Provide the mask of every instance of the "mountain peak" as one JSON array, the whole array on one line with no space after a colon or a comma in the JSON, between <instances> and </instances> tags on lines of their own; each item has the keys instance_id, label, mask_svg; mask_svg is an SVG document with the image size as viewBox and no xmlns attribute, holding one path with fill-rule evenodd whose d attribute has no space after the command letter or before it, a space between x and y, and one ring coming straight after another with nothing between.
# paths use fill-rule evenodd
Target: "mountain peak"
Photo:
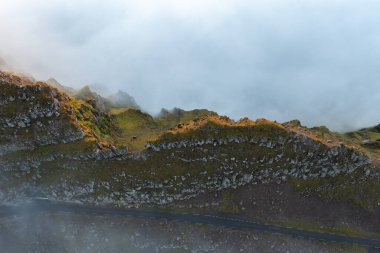
<instances>
[{"instance_id":1,"label":"mountain peak","mask_svg":"<svg viewBox=\"0 0 380 253\"><path fill-rule=\"evenodd\" d=\"M84 100L95 97L97 94L91 90L89 86L87 85L83 87L82 88L75 92L74 97L75 97L79 99Z\"/></svg>"},{"instance_id":2,"label":"mountain peak","mask_svg":"<svg viewBox=\"0 0 380 253\"><path fill-rule=\"evenodd\" d=\"M75 93L75 89L70 87L66 86L63 85L54 78L49 78L50 79L46 80L46 83L70 95L73 95Z\"/></svg>"},{"instance_id":3,"label":"mountain peak","mask_svg":"<svg viewBox=\"0 0 380 253\"><path fill-rule=\"evenodd\" d=\"M48 83L49 85L56 86L62 85L54 78L50 78L45 82Z\"/></svg>"},{"instance_id":4,"label":"mountain peak","mask_svg":"<svg viewBox=\"0 0 380 253\"><path fill-rule=\"evenodd\" d=\"M113 107L124 108L131 108L140 109L140 107L136 102L134 98L126 92L119 89L115 94L111 95L107 98L112 105Z\"/></svg>"}]
</instances>

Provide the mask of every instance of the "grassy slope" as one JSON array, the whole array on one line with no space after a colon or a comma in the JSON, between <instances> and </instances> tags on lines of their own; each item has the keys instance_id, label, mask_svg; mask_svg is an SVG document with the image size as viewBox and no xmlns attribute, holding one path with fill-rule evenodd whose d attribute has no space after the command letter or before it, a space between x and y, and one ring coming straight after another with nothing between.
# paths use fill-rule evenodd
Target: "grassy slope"
<instances>
[{"instance_id":1,"label":"grassy slope","mask_svg":"<svg viewBox=\"0 0 380 253\"><path fill-rule=\"evenodd\" d=\"M316 196L326 202L335 201L343 203L354 203L359 209L363 208L371 213L380 201L380 181L379 177L372 178L362 181L356 180L362 172L358 172L350 175L340 175L333 178L326 178L302 180L294 178L290 181L297 193L306 196ZM270 138L277 135L287 135L287 129L276 123L263 120L256 122L244 120L240 122L232 122L227 118L210 116L198 119L186 125L172 129L158 139L156 142L176 141L184 139L191 139L214 138L233 136L244 136L265 137ZM165 160L162 156L169 156L171 152L167 152L156 158L158 160L151 160L157 167L158 171L153 169L151 172L158 172L158 182L164 180L174 175L184 175L189 172L192 177L198 177L202 181L200 174L201 171L206 170L208 175L216 172L215 168L219 165L215 163L204 164L200 163L184 164ZM331 132L323 128L315 128L313 129L302 129L305 131L300 133L311 137L316 140L326 144L326 148L343 143L355 148L354 144L361 143L363 136L357 140L352 140L349 134L342 134ZM239 159L243 159L250 156L260 157L271 156L268 150L254 149L250 145L241 144L237 145L232 145L227 149L218 151ZM304 221L300 220L293 222L301 227L308 229L312 228L320 231L341 233L342 234L368 236L379 236L376 234L369 234L359 228L351 227L323 227L323 224L316 223L312 226L302 223ZM225 190L222 194L222 200L221 204L218 208L219 211L228 213L239 214L239 209L238 204L233 201L235 197L229 190ZM374 150L367 151L364 147L360 146L357 150L372 155ZM197 157L198 155L193 149L190 157ZM186 157L181 151L177 156ZM377 139L377 134L370 136ZM290 151L287 156L292 157ZM152 180L157 174L153 174Z\"/></svg>"},{"instance_id":2,"label":"grassy slope","mask_svg":"<svg viewBox=\"0 0 380 253\"><path fill-rule=\"evenodd\" d=\"M178 115L170 114L160 117L154 118L148 114L136 109L128 108L113 108L109 111L114 120L114 126L111 132L111 136L117 146L128 146L130 151L139 151L144 149L146 144L156 140L168 130L176 126L182 122L185 126L189 122L199 117L213 113L206 110L179 111Z\"/></svg>"},{"instance_id":3,"label":"grassy slope","mask_svg":"<svg viewBox=\"0 0 380 253\"><path fill-rule=\"evenodd\" d=\"M67 105L73 108L73 115L68 111L69 118L76 124L85 130L87 136L84 140L66 144L60 144L41 147L32 152L19 152L7 155L4 159L15 159L21 155L25 157L34 157L56 152L87 152L92 149L96 141L113 142L119 146L129 146L132 151L142 150L148 141L169 141L182 139L205 138L215 138L219 137L249 135L264 137L287 133L281 125L268 121L254 122L245 120L235 123L224 117L211 116L207 117L200 117L210 112L204 110L200 110L167 115L162 117L153 118L149 115L133 109L111 109L111 116L99 114L93 106L84 101L71 98ZM127 160L123 161L108 160L104 161L73 162L74 167L82 170L65 170L65 160L57 166L57 161L43 164L44 168L49 168L40 183L45 184L50 184L62 176L74 181L79 180L84 183L91 179L112 181L113 177L123 172L132 177L136 176L153 180L158 183L175 175L179 176L189 173L194 177L199 177L201 183L203 179L200 172L206 169L208 173L213 173L218 164L204 164L198 161L190 164L175 160L167 160L172 152L168 151L153 154L148 161ZM362 182L356 182L353 176L337 176L339 177L313 180L292 180L295 189L302 194L317 195L328 201L334 200L352 202L368 210L372 210L375 205L380 201L380 180L376 178ZM284 126L291 131L295 131L332 146L342 143L366 153L375 161L380 157L380 150L375 147L362 145L364 140L370 140L375 141L380 139L380 133L373 128L369 128L345 134L335 133L323 127L309 129L296 125ZM232 145L229 149L222 151L236 157L249 155L262 156L269 155L266 150L252 149L243 145ZM190 154L185 150L180 150L177 155L193 157L202 156L194 151ZM29 105L22 104L15 107L10 106L5 109L12 113ZM224 203L228 212L231 197L227 191L224 195ZM114 190L122 189L123 185L114 184ZM12 90L4 90L4 95L10 95ZM48 92L40 100L48 99ZM177 125L182 122L189 122L182 125ZM230 212L236 212L234 206ZM134 135L138 139L133 139Z\"/></svg>"},{"instance_id":4,"label":"grassy slope","mask_svg":"<svg viewBox=\"0 0 380 253\"><path fill-rule=\"evenodd\" d=\"M195 119L208 115L213 115L213 116L217 115L216 113L205 109L197 109L189 111L186 111L178 108L174 108L174 109L170 111L166 110L163 109L161 113L158 117L155 117L155 120L162 129L169 129L176 126L181 123L187 123Z\"/></svg>"},{"instance_id":5,"label":"grassy slope","mask_svg":"<svg viewBox=\"0 0 380 253\"><path fill-rule=\"evenodd\" d=\"M63 173L63 177L68 177L68 181L74 181L79 178L82 180L81 184L85 184L88 180L111 181L124 172L128 177L133 178L147 179L155 182L158 184L175 176L183 176L189 173L191 179L198 179L202 182L207 180L208 175L215 173L220 167L220 162L216 160L206 163L202 161L188 163L178 158L188 159L204 157L204 151L200 150L194 150L190 152L185 148L174 151L175 157L172 156L173 151L169 150L164 150L160 152L150 152L147 160L126 159L121 161L115 160L87 161L68 161L74 167L80 170L72 169L68 170L64 168L64 161L56 167L56 162L43 164L47 169L43 182L49 184L53 181L59 179L59 174ZM225 147L223 148L210 146L210 151L216 152L221 159L224 157L226 152L229 152L228 156L232 156L237 159L242 160L248 156L264 157L266 155L276 155L273 150L273 154L269 154L265 148L257 147L253 148L251 144L240 145L231 143L231 147ZM286 132L282 129L273 129L271 125L265 125L259 124L251 128L230 127L220 128L219 133L223 136L233 136L240 135L245 133L251 136L263 136L269 138L275 134L286 135ZM114 190L122 189L126 180L118 180L113 183ZM194 135L204 134L202 129L194 130ZM206 176L200 173L207 170ZM159 140L167 140L166 136Z\"/></svg>"},{"instance_id":6,"label":"grassy slope","mask_svg":"<svg viewBox=\"0 0 380 253\"><path fill-rule=\"evenodd\" d=\"M354 145L358 146L361 151L366 153L373 160L375 164L380 165L380 131L373 127L369 128L365 128L357 131L351 132L344 134L345 139L347 139L351 141Z\"/></svg>"},{"instance_id":7,"label":"grassy slope","mask_svg":"<svg viewBox=\"0 0 380 253\"><path fill-rule=\"evenodd\" d=\"M279 134L286 134L286 128L291 131L295 131L332 146L342 142L348 145L359 142L364 138L377 138L379 133L373 133L373 129L362 130L358 133L344 135L332 132L322 127L310 129L301 127L295 123L291 127L264 120L252 121L244 119L235 123L226 117L221 117L212 115L198 118L192 118L210 112L199 110L187 112L182 111L176 115L171 114L160 118L154 118L149 115L138 110L132 109L115 108L110 111L111 116L98 113L93 106L84 101L70 98L68 104L73 110L67 110L69 116L74 118L75 123L85 131L87 137L83 140L67 144L60 144L41 147L31 152L17 152L6 157L10 159L17 156L24 155L30 158L56 152L68 154L72 153L91 152L94 148L96 142L113 143L117 146L128 146L132 152L144 149L146 142L152 142L173 141L185 139L200 139L236 136L272 137ZM301 193L310 194L316 194L329 200L334 199L353 202L370 210L380 198L380 182L376 179L350 184L343 183L352 181L354 179L341 176L333 179L301 180L293 180L295 189ZM152 156L150 161L146 163L131 161L122 162L108 161L101 162L101 167L126 168L129 175L137 172L139 177L153 177L152 179L164 180L177 174L181 175L189 172L193 173L203 169L203 164L194 163L189 166L179 161L171 162L169 166L165 158L165 151ZM225 150L228 154L236 157L247 155L254 151L255 156L261 156L270 155L268 151L258 150L245 151L244 145L240 145L234 149L244 151L237 154L232 150ZM150 169L153 163L158 168L159 176L151 173ZM91 176L98 177L104 174L105 177L111 176L112 172L108 169L106 175L102 172ZM213 165L207 165L207 172L214 173ZM178 121L193 119L187 123L178 125ZM198 155L193 151L189 158Z\"/></svg>"},{"instance_id":8,"label":"grassy slope","mask_svg":"<svg viewBox=\"0 0 380 253\"><path fill-rule=\"evenodd\" d=\"M61 165L56 167L56 162L43 164L47 169L39 184L49 185L64 178L69 182L75 182L79 185L83 185L92 180L100 182L105 181L112 182L111 191L122 192L126 184L133 187L135 178L151 180L159 184L176 176L179 177L188 175L192 178L197 178L200 184L207 181L207 176L217 172L220 165L216 160L222 159L225 154L238 160L242 160L248 157L269 157L277 154L264 148L255 147L249 144L232 144L227 147L208 147L211 152L218 154L215 161L205 163L201 161L188 163L176 158L190 159L204 156L203 151L193 150L190 153L188 149L183 148L175 151L171 150L165 150L158 153L150 153L147 160L137 160L129 159L121 161L113 160L72 162L73 169L67 170L64 165L67 161L62 161ZM342 175L332 178L309 180L291 179L294 189L301 194L318 196L325 201L333 201L355 203L361 208L371 211L380 199L380 182L378 178L357 183L355 174L352 175ZM213 138L235 136L241 136L264 137L269 138L279 135L287 136L288 131L280 125L269 121L264 121L245 123L233 123L225 118L207 117L197 121L197 127L185 130L183 128L177 129L181 132L176 134L175 129L157 139L157 142L178 140L182 139ZM353 227L318 227L322 224L317 223L312 225L305 223L301 220L296 220L289 224L307 229L353 235L370 235ZM238 203L234 202L235 195L229 190L225 190L222 194L222 201L218 211L229 213L239 214ZM127 118L143 123L142 119L151 121L152 126L157 126L150 117L142 117L141 113L130 111ZM100 189L97 194L108 194L106 189ZM287 157L295 157L293 155L290 146ZM127 181L119 175L128 175ZM203 175L204 170L208 173ZM182 187L178 185L177 190ZM183 184L188 183L184 180Z\"/></svg>"},{"instance_id":9,"label":"grassy slope","mask_svg":"<svg viewBox=\"0 0 380 253\"><path fill-rule=\"evenodd\" d=\"M332 178L324 178L304 180L293 179L292 182L296 191L302 194L311 195L316 195L327 201L335 200L339 201L343 201L356 204L370 211L380 202L380 178L377 177L358 182L355 173L351 175L342 175ZM288 129L307 136L313 139L320 141L328 146L336 146L342 144L360 152L364 153L369 156L375 165L380 165L380 147L365 145L365 139L374 142L380 139L380 132L373 127L347 133L332 132L325 126L310 128L302 127L298 121L292 121L282 124Z\"/></svg>"},{"instance_id":10,"label":"grassy slope","mask_svg":"<svg viewBox=\"0 0 380 253\"><path fill-rule=\"evenodd\" d=\"M307 136L313 139L320 141L329 146L336 146L342 144L364 153L370 157L375 164L380 165L380 133L375 127L365 128L359 130L346 133L342 133L330 131L327 127L323 126L318 127L308 128L301 126L298 121L292 121L282 124L287 128L292 131L294 131Z\"/></svg>"},{"instance_id":11,"label":"grassy slope","mask_svg":"<svg viewBox=\"0 0 380 253\"><path fill-rule=\"evenodd\" d=\"M111 134L114 141L117 146L128 146L129 150L136 151L144 149L147 142L153 140L157 138L161 132L158 125L151 116L147 114L135 109L113 108L110 112L113 116L115 125Z\"/></svg>"}]
</instances>

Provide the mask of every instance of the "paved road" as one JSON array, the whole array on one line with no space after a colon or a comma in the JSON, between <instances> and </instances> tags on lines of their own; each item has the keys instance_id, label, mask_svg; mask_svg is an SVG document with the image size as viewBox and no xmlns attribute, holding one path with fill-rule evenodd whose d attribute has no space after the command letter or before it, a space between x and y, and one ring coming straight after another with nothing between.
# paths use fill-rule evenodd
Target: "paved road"
<instances>
[{"instance_id":1,"label":"paved road","mask_svg":"<svg viewBox=\"0 0 380 253\"><path fill-rule=\"evenodd\" d=\"M33 214L37 212L70 213L92 215L130 216L147 218L164 219L172 221L186 222L196 224L204 224L235 229L242 229L253 230L297 237L308 239L331 242L354 244L368 246L373 249L380 249L380 240L365 238L348 236L326 233L301 230L296 228L286 227L264 224L256 222L220 216L214 216L202 214L182 214L158 211L150 211L134 209L107 208L79 205L75 204L53 203L46 201L37 201L36 203L17 207L0 207L0 218L17 215Z\"/></svg>"}]
</instances>

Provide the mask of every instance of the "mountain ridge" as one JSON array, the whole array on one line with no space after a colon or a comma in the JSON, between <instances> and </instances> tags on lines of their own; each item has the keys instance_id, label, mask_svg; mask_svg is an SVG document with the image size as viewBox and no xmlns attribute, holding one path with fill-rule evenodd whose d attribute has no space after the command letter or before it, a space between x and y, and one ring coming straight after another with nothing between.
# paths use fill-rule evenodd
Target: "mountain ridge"
<instances>
[{"instance_id":1,"label":"mountain ridge","mask_svg":"<svg viewBox=\"0 0 380 253\"><path fill-rule=\"evenodd\" d=\"M106 206L157 208L167 208L175 210L194 210L211 214L220 212L285 223L300 222L308 223L318 221L318 226L326 225L336 227L343 221L351 228L380 234L380 174L377 162L379 148L365 146L364 140L375 140L379 134L375 127L344 134L332 132L325 127L305 128L296 120L280 124L266 119L251 120L246 117L236 121L207 110L185 111L177 108L155 117L134 108L110 108L104 111L88 96L75 98L43 82L33 82L13 74L0 72L0 110L2 121L0 125L0 166L2 173L0 188L0 202L15 202L42 195L50 199L61 201L74 201ZM327 218L311 210L319 206L325 206ZM362 220L356 220L358 213L362 215ZM261 207L257 207L254 201L260 201ZM88 88L86 92L92 96L92 91ZM250 196L244 200L238 196ZM294 207L288 206L286 202L291 202ZM267 202L261 196L268 198Z\"/></svg>"}]
</instances>

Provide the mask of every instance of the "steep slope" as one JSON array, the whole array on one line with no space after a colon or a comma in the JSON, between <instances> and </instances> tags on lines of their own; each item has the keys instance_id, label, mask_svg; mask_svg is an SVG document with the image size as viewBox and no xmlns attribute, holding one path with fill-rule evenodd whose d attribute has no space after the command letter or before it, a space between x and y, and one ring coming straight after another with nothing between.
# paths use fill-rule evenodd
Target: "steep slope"
<instances>
[{"instance_id":1,"label":"steep slope","mask_svg":"<svg viewBox=\"0 0 380 253\"><path fill-rule=\"evenodd\" d=\"M47 84L42 82L34 82L11 73L4 72L0 72L0 86L1 90L0 99L0 154L6 154L12 152L26 150L35 151L46 146L53 150L57 146L56 152L61 150L66 146L74 145L70 148L76 148L79 153L83 147L87 150L93 150L98 146L109 145L109 132L112 122L109 115L103 113L89 103L75 99Z\"/></svg>"},{"instance_id":2,"label":"steep slope","mask_svg":"<svg viewBox=\"0 0 380 253\"><path fill-rule=\"evenodd\" d=\"M364 152L368 154L372 159L375 163L380 165L380 125L376 126L362 129L357 131L351 132L345 134L346 139L348 139L357 146Z\"/></svg>"},{"instance_id":3,"label":"steep slope","mask_svg":"<svg viewBox=\"0 0 380 253\"><path fill-rule=\"evenodd\" d=\"M139 110L131 108L112 108L110 112L113 117L114 121L114 126L111 133L112 138L116 146L127 146L130 151L139 151L144 149L146 144L150 141L158 138L161 133L158 125L150 115L143 112Z\"/></svg>"},{"instance_id":4,"label":"steep slope","mask_svg":"<svg viewBox=\"0 0 380 253\"><path fill-rule=\"evenodd\" d=\"M346 133L339 133L330 131L327 127L323 126L318 127L308 128L302 126L299 121L292 121L282 124L287 128L291 130L307 136L316 140L320 141L329 146L337 146L341 144L345 144L344 145L364 153L370 157L373 163L380 165L380 135L379 126L370 127Z\"/></svg>"},{"instance_id":5,"label":"steep slope","mask_svg":"<svg viewBox=\"0 0 380 253\"><path fill-rule=\"evenodd\" d=\"M86 86L81 89L77 91L72 94L76 99L89 102L95 107L100 110L104 112L108 112L112 108L119 108L123 109L130 108L140 110L140 108L137 104L134 98L125 92L119 90L118 92L106 98L91 90L90 86Z\"/></svg>"},{"instance_id":6,"label":"steep slope","mask_svg":"<svg viewBox=\"0 0 380 253\"><path fill-rule=\"evenodd\" d=\"M28 149L32 149L36 147L51 144L66 143L81 139L85 136L84 130L80 128L80 123L75 116L74 109L68 96L49 86L43 83L34 83L28 80L12 74L0 72L0 85L1 89L0 100L0 153L3 154L13 151Z\"/></svg>"},{"instance_id":7,"label":"steep slope","mask_svg":"<svg viewBox=\"0 0 380 253\"><path fill-rule=\"evenodd\" d=\"M195 120L204 115L216 115L215 113L205 110L198 110L186 111L176 108L172 113L168 111L162 111L166 114L161 113L161 116L153 118L152 116L137 109L131 108L111 108L110 113L113 117L114 121L114 127L111 134L115 144L118 146L128 146L131 151L139 151L143 150L148 142L156 140L167 131L172 128L177 128L179 127L184 128L188 127L192 120Z\"/></svg>"},{"instance_id":8,"label":"steep slope","mask_svg":"<svg viewBox=\"0 0 380 253\"><path fill-rule=\"evenodd\" d=\"M70 97L43 83L34 83L11 74L1 73L1 122L0 185L0 198L1 202L14 201L24 201L30 197L45 196L50 199L126 207L165 208L176 210L191 210L213 214L221 212L268 221L304 225L314 221L313 226L331 226L337 230L342 222L351 230L380 233L380 190L379 169L361 148L350 144L354 137L330 132L325 128L306 129L297 121L281 124L263 119L253 121L245 118L236 122L206 110L185 111L178 109L155 118L138 110L112 107L109 114L100 110L88 99L82 100ZM123 146L128 146L133 153L127 153ZM377 128L367 131L376 134ZM321 207L320 212L314 212Z\"/></svg>"},{"instance_id":9,"label":"steep slope","mask_svg":"<svg viewBox=\"0 0 380 253\"><path fill-rule=\"evenodd\" d=\"M77 91L72 96L78 100L81 100L86 102L90 104L95 108L99 110L103 113L108 112L111 106L109 102L103 97L95 92L92 91L89 86L86 86L81 89Z\"/></svg>"}]
</instances>

